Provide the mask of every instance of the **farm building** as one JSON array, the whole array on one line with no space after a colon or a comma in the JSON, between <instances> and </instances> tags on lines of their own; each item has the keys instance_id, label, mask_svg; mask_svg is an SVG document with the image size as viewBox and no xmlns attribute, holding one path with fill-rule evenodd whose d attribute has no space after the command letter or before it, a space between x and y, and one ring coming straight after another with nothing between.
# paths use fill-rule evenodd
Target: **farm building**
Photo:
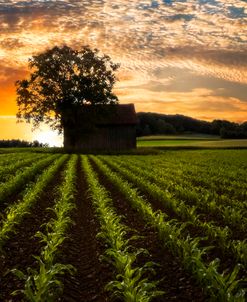
<instances>
[{"instance_id":1,"label":"farm building","mask_svg":"<svg viewBox=\"0 0 247 302\"><path fill-rule=\"evenodd\" d=\"M136 148L136 131L137 117L133 103L121 105L104 105L90 106L78 109L73 115L68 114L62 119L64 132L64 147L67 149L94 150L123 150Z\"/></svg>"}]
</instances>

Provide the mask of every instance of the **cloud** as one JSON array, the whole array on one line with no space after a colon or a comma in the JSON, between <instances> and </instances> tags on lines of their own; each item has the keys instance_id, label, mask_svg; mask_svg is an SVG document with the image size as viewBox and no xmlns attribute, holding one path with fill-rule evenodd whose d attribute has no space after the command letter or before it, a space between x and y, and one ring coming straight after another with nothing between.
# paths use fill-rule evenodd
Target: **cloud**
<instances>
[{"instance_id":1,"label":"cloud","mask_svg":"<svg viewBox=\"0 0 247 302\"><path fill-rule=\"evenodd\" d=\"M23 70L22 68L16 67L17 68L11 67L6 67L5 62L1 62L0 60L0 88L2 88L2 89L7 86L12 86L14 82L18 79L22 79L23 77L27 76L27 71Z\"/></svg>"},{"instance_id":2,"label":"cloud","mask_svg":"<svg viewBox=\"0 0 247 302\"><path fill-rule=\"evenodd\" d=\"M198 88L187 92L156 92L143 89L142 90L124 91L120 91L120 99L121 103L127 103L134 102L136 106L137 111L159 112L169 114L181 114L191 116L195 118L204 119L207 115L207 119L210 120L217 118L222 119L227 119L238 122L246 121L247 111L247 102L245 102L233 97L229 97L215 96L215 91L203 88Z\"/></svg>"},{"instance_id":3,"label":"cloud","mask_svg":"<svg viewBox=\"0 0 247 302\"><path fill-rule=\"evenodd\" d=\"M214 91L213 99L217 97L227 99L227 107L230 113L230 102L235 104L236 100L244 101L244 92L247 82L247 56L246 52L247 32L246 1L238 0L182 0L178 1L166 0L147 1L127 0L93 0L85 1L63 0L10 0L0 1L0 60L1 64L0 81L0 88L8 87L2 94L1 104L7 102L7 92L11 94L10 100L14 99L14 89L13 83L19 78L26 76L27 63L30 56L53 46L65 44L78 48L85 43L100 49L111 56L114 61L121 63L121 69L118 75L121 81L116 88L119 93L128 95L129 100L136 99L136 93L141 98L140 92L146 93L143 97L148 107L152 100L145 97L155 95L154 101L159 99L158 92L174 92L174 98L184 92L193 91L201 87ZM239 111L239 107L233 106L231 110ZM186 75L182 83L180 74ZM194 87L190 81L197 82ZM14 110L13 101L10 106ZM168 72L175 69L175 73ZM218 88L225 88L221 92ZM213 85L212 81L218 84Z\"/></svg>"},{"instance_id":4,"label":"cloud","mask_svg":"<svg viewBox=\"0 0 247 302\"><path fill-rule=\"evenodd\" d=\"M9 37L9 38L2 39L0 43L0 48L3 49L9 50L19 48L21 48L25 46L24 42L17 38L13 38Z\"/></svg>"}]
</instances>

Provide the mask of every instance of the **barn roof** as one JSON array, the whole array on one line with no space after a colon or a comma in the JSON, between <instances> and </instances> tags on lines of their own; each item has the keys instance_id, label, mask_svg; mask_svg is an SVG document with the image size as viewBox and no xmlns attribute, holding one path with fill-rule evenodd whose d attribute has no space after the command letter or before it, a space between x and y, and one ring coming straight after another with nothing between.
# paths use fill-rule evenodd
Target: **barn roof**
<instances>
[{"instance_id":1,"label":"barn roof","mask_svg":"<svg viewBox=\"0 0 247 302\"><path fill-rule=\"evenodd\" d=\"M138 123L137 116L135 110L134 104L119 104L115 106L114 105L114 110L111 114L107 114L103 116L98 120L97 125L134 125Z\"/></svg>"},{"instance_id":2,"label":"barn roof","mask_svg":"<svg viewBox=\"0 0 247 302\"><path fill-rule=\"evenodd\" d=\"M137 116L135 110L134 104L119 104L115 105L104 105L90 106L86 106L79 108L75 111L74 111L69 108L66 112L63 117L63 127L78 127L85 126L85 122L91 120L95 125L100 126L113 125L111 126L118 125L136 125L138 122Z\"/></svg>"}]
</instances>

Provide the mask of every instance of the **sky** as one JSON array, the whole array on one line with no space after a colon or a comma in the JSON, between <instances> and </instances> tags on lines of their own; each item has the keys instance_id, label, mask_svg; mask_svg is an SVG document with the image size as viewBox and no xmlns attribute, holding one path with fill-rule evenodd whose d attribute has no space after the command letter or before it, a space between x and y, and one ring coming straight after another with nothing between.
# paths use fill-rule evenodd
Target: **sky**
<instances>
[{"instance_id":1,"label":"sky","mask_svg":"<svg viewBox=\"0 0 247 302\"><path fill-rule=\"evenodd\" d=\"M62 138L51 132L47 126L41 126L41 130L32 132L30 125L23 123L16 124L15 81L28 77L28 58L55 46L68 45L76 49L85 44L98 49L111 57L114 62L122 64L117 75L119 80L114 90L121 103L135 103L136 111L157 112L168 114L182 114L203 120L224 119L241 123L247 119L247 0L157 0L149 1L115 0L0 0L0 139L17 138L28 140L37 139L52 145L61 144Z\"/></svg>"}]
</instances>

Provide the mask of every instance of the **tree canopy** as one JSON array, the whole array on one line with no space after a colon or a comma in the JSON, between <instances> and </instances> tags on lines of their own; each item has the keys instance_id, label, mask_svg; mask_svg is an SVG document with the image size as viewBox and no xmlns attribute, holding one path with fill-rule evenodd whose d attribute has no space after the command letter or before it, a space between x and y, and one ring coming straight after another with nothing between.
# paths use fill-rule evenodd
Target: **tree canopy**
<instances>
[{"instance_id":1,"label":"tree canopy","mask_svg":"<svg viewBox=\"0 0 247 302\"><path fill-rule=\"evenodd\" d=\"M213 120L212 122L200 120L186 116L180 115L179 114L173 115L168 115L156 113L144 112L140 112L137 114L139 121L137 128L137 136L153 135L160 134L179 134L191 132L192 133L197 133L213 135L219 135L223 138L247 138L247 122L243 122L242 124L239 124L225 120Z\"/></svg>"},{"instance_id":2,"label":"tree canopy","mask_svg":"<svg viewBox=\"0 0 247 302\"><path fill-rule=\"evenodd\" d=\"M29 122L33 122L34 127L38 127L42 121L48 124L55 130L56 129L61 132L63 127L63 118L66 112L75 112L77 109L87 105L110 104L114 104L118 103L118 98L112 91L113 87L117 80L115 72L120 66L112 62L110 57L106 55L101 55L97 49L91 49L87 46L83 46L79 51L66 46L53 48L32 57L29 61L30 75L29 79L20 80L16 82L17 92L17 101L18 109L17 118Z\"/></svg>"}]
</instances>

